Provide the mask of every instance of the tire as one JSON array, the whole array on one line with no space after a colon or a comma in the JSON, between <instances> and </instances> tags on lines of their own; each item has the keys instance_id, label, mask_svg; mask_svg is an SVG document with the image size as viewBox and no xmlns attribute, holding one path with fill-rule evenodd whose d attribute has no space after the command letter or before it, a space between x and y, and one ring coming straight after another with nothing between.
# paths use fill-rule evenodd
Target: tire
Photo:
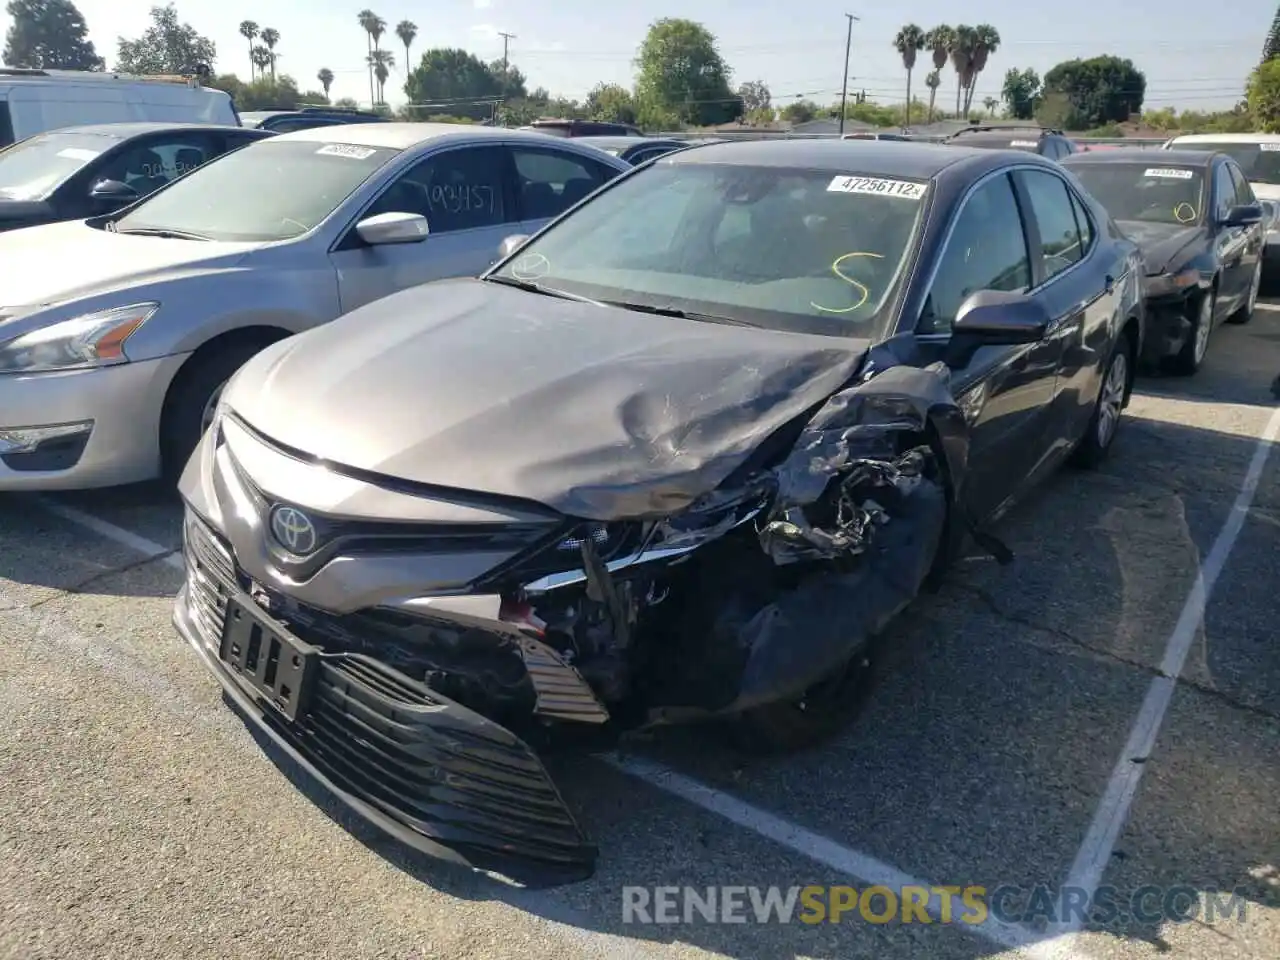
<instances>
[{"instance_id":1,"label":"tire","mask_svg":"<svg viewBox=\"0 0 1280 960\"><path fill-rule=\"evenodd\" d=\"M206 355L196 354L181 370L169 390L161 418L160 445L163 478L169 482L177 482L207 426L222 388L239 368L269 343L262 341L242 341L212 348Z\"/></svg>"},{"instance_id":2,"label":"tire","mask_svg":"<svg viewBox=\"0 0 1280 960\"><path fill-rule=\"evenodd\" d=\"M1073 452L1071 460L1074 466L1088 469L1096 467L1105 460L1114 444L1120 425L1123 411L1134 374L1133 346L1128 336L1122 334L1115 346L1103 376L1097 400L1084 435Z\"/></svg>"},{"instance_id":3,"label":"tire","mask_svg":"<svg viewBox=\"0 0 1280 960\"><path fill-rule=\"evenodd\" d=\"M878 680L882 658L882 644L873 638L849 660L796 700L772 703L749 710L734 719L729 726L735 744L745 752L763 756L794 753L824 742L844 728L862 713Z\"/></svg>"},{"instance_id":4,"label":"tire","mask_svg":"<svg viewBox=\"0 0 1280 960\"><path fill-rule=\"evenodd\" d=\"M1170 359L1168 366L1171 373L1182 376L1192 376L1199 370L1203 363L1212 329L1212 319L1216 306L1216 297L1217 291L1215 287L1201 297L1195 315L1192 319L1192 326L1186 342L1178 354Z\"/></svg>"},{"instance_id":5,"label":"tire","mask_svg":"<svg viewBox=\"0 0 1280 960\"><path fill-rule=\"evenodd\" d=\"M1241 325L1249 323L1255 312L1261 286L1263 271L1263 265L1260 257L1254 274L1246 303L1228 318L1227 322L1236 325Z\"/></svg>"}]
</instances>

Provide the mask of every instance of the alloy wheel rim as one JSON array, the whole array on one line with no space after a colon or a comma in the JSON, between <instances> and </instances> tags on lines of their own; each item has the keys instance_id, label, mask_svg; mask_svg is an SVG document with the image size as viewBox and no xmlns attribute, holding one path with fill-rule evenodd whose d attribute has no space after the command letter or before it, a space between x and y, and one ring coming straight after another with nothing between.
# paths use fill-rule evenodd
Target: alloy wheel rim
<instances>
[{"instance_id":1,"label":"alloy wheel rim","mask_svg":"<svg viewBox=\"0 0 1280 960\"><path fill-rule=\"evenodd\" d=\"M1100 446L1105 447L1109 445L1115 433L1122 411L1127 379L1127 360L1124 353L1118 353L1114 358L1104 383L1100 399L1097 432L1097 438Z\"/></svg>"},{"instance_id":2,"label":"alloy wheel rim","mask_svg":"<svg viewBox=\"0 0 1280 960\"><path fill-rule=\"evenodd\" d=\"M1214 299L1211 294L1204 298L1195 330L1194 355L1197 364L1202 361L1206 353L1212 323Z\"/></svg>"}]
</instances>

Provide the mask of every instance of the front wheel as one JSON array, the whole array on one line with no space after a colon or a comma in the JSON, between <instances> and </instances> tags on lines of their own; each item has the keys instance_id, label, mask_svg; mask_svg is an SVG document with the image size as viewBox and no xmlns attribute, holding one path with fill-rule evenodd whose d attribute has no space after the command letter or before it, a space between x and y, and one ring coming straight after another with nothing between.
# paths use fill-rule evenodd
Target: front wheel
<instances>
[{"instance_id":1,"label":"front wheel","mask_svg":"<svg viewBox=\"0 0 1280 960\"><path fill-rule=\"evenodd\" d=\"M1200 368L1206 355L1216 306L1216 290L1212 289L1203 295L1191 321L1191 329L1185 343L1177 355L1172 358L1169 365L1173 373L1184 376L1194 375Z\"/></svg>"},{"instance_id":2,"label":"front wheel","mask_svg":"<svg viewBox=\"0 0 1280 960\"><path fill-rule=\"evenodd\" d=\"M166 480L176 482L202 436L211 423L222 389L238 369L264 347L267 343L246 341L227 345L203 356L194 356L180 372L168 392L161 420L160 441L163 474Z\"/></svg>"},{"instance_id":3,"label":"front wheel","mask_svg":"<svg viewBox=\"0 0 1280 960\"><path fill-rule=\"evenodd\" d=\"M1099 465L1108 455L1117 434L1130 385L1133 368L1132 346L1128 337L1122 333L1114 348L1103 378L1097 401L1085 433L1073 454L1074 465L1088 468Z\"/></svg>"},{"instance_id":4,"label":"front wheel","mask_svg":"<svg viewBox=\"0 0 1280 960\"><path fill-rule=\"evenodd\" d=\"M1238 325L1247 324L1253 317L1256 308L1261 286L1263 271L1263 265L1260 257L1253 276L1250 289L1246 303L1229 318L1227 322Z\"/></svg>"}]
</instances>

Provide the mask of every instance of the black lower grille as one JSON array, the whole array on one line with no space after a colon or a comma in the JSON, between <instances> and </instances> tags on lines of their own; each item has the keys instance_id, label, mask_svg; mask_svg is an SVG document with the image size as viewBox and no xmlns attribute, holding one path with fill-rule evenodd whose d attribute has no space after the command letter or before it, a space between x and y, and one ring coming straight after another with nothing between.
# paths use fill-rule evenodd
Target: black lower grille
<instances>
[{"instance_id":1,"label":"black lower grille","mask_svg":"<svg viewBox=\"0 0 1280 960\"><path fill-rule=\"evenodd\" d=\"M585 838L537 755L517 735L372 657L353 653L324 653L309 705L295 721L262 703L260 719L308 768L342 796L353 798L376 813L371 818L409 842L440 856L441 848L475 868L499 872L523 882L559 882L584 878L592 872L597 851ZM228 598L242 592L231 550L197 517L187 523L188 614L224 681L251 695L217 657Z\"/></svg>"}]
</instances>

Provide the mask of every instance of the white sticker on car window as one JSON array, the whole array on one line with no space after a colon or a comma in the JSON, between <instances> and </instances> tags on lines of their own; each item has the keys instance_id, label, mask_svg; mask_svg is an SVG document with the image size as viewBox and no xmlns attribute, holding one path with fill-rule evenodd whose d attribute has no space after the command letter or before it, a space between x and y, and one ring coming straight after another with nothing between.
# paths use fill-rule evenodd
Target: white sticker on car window
<instances>
[{"instance_id":1,"label":"white sticker on car window","mask_svg":"<svg viewBox=\"0 0 1280 960\"><path fill-rule=\"evenodd\" d=\"M1280 152L1280 143L1274 142L1264 142L1259 144L1260 150L1266 152Z\"/></svg>"},{"instance_id":2,"label":"white sticker on car window","mask_svg":"<svg viewBox=\"0 0 1280 960\"><path fill-rule=\"evenodd\" d=\"M1016 148L1019 147L1025 148L1028 147L1038 147L1039 143L1038 141L1028 140L1013 140L1009 145Z\"/></svg>"},{"instance_id":3,"label":"white sticker on car window","mask_svg":"<svg viewBox=\"0 0 1280 960\"><path fill-rule=\"evenodd\" d=\"M101 152L79 148L66 148L57 153L58 157L67 159L83 161L91 161L97 158Z\"/></svg>"},{"instance_id":4,"label":"white sticker on car window","mask_svg":"<svg viewBox=\"0 0 1280 960\"><path fill-rule=\"evenodd\" d=\"M1167 168L1149 168L1144 171L1143 176L1147 178L1191 179L1193 175L1192 171L1183 169Z\"/></svg>"},{"instance_id":5,"label":"white sticker on car window","mask_svg":"<svg viewBox=\"0 0 1280 960\"><path fill-rule=\"evenodd\" d=\"M359 160L367 159L376 153L376 149L346 144L327 144L316 151L317 155L336 156Z\"/></svg>"},{"instance_id":6,"label":"white sticker on car window","mask_svg":"<svg viewBox=\"0 0 1280 960\"><path fill-rule=\"evenodd\" d=\"M879 195L917 200L925 197L926 185L917 182L867 177L849 176L836 176L827 187L828 192L836 192Z\"/></svg>"}]
</instances>

